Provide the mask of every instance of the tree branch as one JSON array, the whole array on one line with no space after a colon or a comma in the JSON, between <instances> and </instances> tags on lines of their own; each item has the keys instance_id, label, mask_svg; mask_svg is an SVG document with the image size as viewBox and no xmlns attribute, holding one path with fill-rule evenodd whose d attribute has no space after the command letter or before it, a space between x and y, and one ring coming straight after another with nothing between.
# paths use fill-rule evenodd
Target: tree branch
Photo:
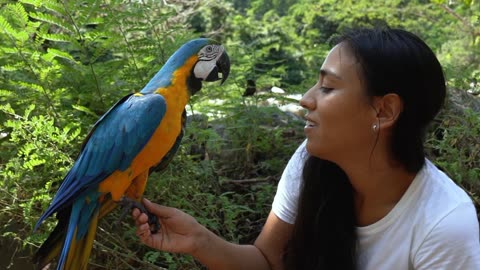
<instances>
[{"instance_id":1,"label":"tree branch","mask_svg":"<svg viewBox=\"0 0 480 270\"><path fill-rule=\"evenodd\" d=\"M480 29L477 31L473 25L471 25L469 21L462 17L456 12L445 4L439 4L440 7L453 16L461 22L465 27L469 29L469 31L471 34L473 39L475 39L475 37L480 36Z\"/></svg>"},{"instance_id":2,"label":"tree branch","mask_svg":"<svg viewBox=\"0 0 480 270\"><path fill-rule=\"evenodd\" d=\"M265 182L269 181L273 179L273 177L269 176L268 176L264 178L253 178L249 179L233 180L226 180L222 181L222 183L231 184L247 184L261 182Z\"/></svg>"}]
</instances>

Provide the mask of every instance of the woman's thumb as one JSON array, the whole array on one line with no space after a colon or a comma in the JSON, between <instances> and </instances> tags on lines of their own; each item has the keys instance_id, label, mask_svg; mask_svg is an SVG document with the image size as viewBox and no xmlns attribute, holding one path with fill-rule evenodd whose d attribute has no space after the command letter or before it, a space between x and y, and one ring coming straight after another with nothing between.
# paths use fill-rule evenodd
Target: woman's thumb
<instances>
[{"instance_id":1,"label":"woman's thumb","mask_svg":"<svg viewBox=\"0 0 480 270\"><path fill-rule=\"evenodd\" d=\"M164 206L153 203L149 200L145 198L143 198L143 201L142 201L147 210L153 214L159 217L167 218L171 216L175 213L176 209L174 208Z\"/></svg>"}]
</instances>

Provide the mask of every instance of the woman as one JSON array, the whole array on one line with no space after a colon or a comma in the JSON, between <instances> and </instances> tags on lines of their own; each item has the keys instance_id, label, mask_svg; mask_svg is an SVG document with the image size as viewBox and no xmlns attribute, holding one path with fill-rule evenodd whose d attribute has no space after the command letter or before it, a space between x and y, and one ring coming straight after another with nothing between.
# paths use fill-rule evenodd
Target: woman
<instances>
[{"instance_id":1,"label":"woman","mask_svg":"<svg viewBox=\"0 0 480 270\"><path fill-rule=\"evenodd\" d=\"M319 80L303 97L300 104L307 110L305 132L307 138L290 160L280 181L271 212L262 231L253 245L238 245L226 242L196 222L194 218L176 209L154 204L145 200L146 208L161 219L163 232L151 235L146 215L135 209L132 214L136 220L137 234L142 242L151 247L166 251L190 254L210 269L480 269L479 227L474 206L468 195L424 157L423 138L427 126L434 118L444 102L446 90L442 69L434 54L424 42L409 32L392 29L365 29L343 36L329 53L320 70Z\"/></svg>"}]
</instances>

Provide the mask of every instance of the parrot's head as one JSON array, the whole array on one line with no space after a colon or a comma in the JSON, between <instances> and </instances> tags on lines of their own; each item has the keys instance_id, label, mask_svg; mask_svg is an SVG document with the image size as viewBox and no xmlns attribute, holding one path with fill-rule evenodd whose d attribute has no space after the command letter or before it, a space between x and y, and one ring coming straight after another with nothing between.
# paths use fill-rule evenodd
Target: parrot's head
<instances>
[{"instance_id":1,"label":"parrot's head","mask_svg":"<svg viewBox=\"0 0 480 270\"><path fill-rule=\"evenodd\" d=\"M186 79L186 82L189 93L192 95L199 91L202 86L202 81L214 81L221 80L222 84L227 78L230 71L230 63L229 58L223 46L214 40L205 38L200 38L189 41L181 46L167 61L162 68L149 82L140 92L144 94L151 93L158 89L168 87L175 83L179 77Z\"/></svg>"},{"instance_id":2,"label":"parrot's head","mask_svg":"<svg viewBox=\"0 0 480 270\"><path fill-rule=\"evenodd\" d=\"M191 94L193 94L200 90L202 85L200 81L206 81L210 82L220 80L222 85L227 78L230 71L230 62L229 57L222 45L211 39L202 38L190 41L182 46L192 47L190 48L197 52L198 60L192 69L192 73L188 81L188 87Z\"/></svg>"}]
</instances>

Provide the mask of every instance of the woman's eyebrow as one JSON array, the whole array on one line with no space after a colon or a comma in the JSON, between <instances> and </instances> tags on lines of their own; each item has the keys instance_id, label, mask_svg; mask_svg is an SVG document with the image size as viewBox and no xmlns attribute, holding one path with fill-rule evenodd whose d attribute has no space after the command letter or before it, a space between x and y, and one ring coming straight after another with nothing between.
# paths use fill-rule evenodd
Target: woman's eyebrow
<instances>
[{"instance_id":1,"label":"woman's eyebrow","mask_svg":"<svg viewBox=\"0 0 480 270\"><path fill-rule=\"evenodd\" d=\"M334 72L330 70L326 69L321 69L320 71L320 75L324 77L325 76L330 75L328 76L332 76L339 80L342 80L342 77Z\"/></svg>"}]
</instances>

